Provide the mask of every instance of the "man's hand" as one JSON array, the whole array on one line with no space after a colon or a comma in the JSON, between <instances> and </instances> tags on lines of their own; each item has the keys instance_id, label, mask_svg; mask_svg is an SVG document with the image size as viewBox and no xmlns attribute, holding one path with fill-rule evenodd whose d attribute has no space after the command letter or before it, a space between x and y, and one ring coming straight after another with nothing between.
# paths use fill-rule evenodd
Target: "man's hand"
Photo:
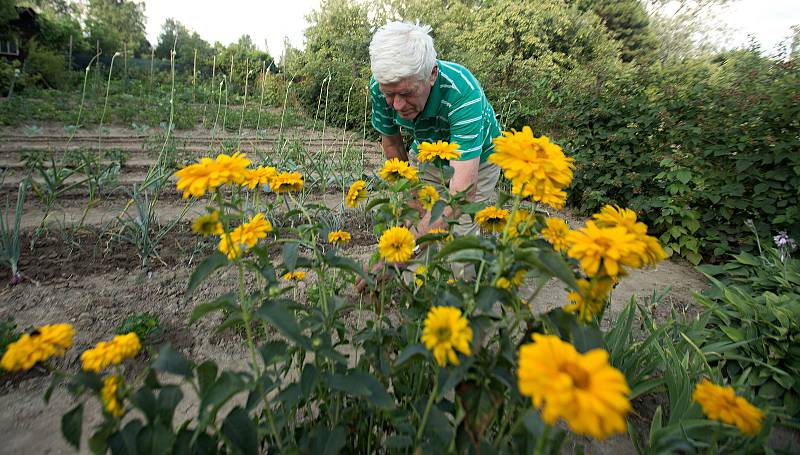
<instances>
[{"instance_id":1,"label":"man's hand","mask_svg":"<svg viewBox=\"0 0 800 455\"><path fill-rule=\"evenodd\" d=\"M398 134L393 136L383 136L381 141L385 157L388 159L397 158L403 161L408 161L408 155L403 142L402 136Z\"/></svg>"}]
</instances>

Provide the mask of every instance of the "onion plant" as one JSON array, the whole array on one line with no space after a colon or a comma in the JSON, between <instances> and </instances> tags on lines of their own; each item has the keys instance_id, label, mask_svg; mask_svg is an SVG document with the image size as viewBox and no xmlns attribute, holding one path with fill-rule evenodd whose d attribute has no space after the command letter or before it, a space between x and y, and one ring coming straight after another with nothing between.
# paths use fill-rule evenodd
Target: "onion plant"
<instances>
[{"instance_id":1,"label":"onion plant","mask_svg":"<svg viewBox=\"0 0 800 455\"><path fill-rule=\"evenodd\" d=\"M10 285L18 284L22 280L22 275L19 270L20 248L20 225L27 186L25 181L20 183L15 207L13 220L9 218L10 212L9 201L7 197L4 213L0 217L0 260L9 267L11 274Z\"/></svg>"}]
</instances>

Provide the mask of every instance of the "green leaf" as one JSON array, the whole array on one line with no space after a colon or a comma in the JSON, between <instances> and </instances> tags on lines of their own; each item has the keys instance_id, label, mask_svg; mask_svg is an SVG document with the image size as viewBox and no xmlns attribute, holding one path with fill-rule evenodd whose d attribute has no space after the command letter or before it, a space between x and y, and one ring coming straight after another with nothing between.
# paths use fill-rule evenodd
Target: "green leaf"
<instances>
[{"instance_id":1,"label":"green leaf","mask_svg":"<svg viewBox=\"0 0 800 455\"><path fill-rule=\"evenodd\" d=\"M322 455L334 455L339 453L346 443L347 433L343 427L337 427L330 431L324 425L320 424L315 427L311 435L311 449L310 453Z\"/></svg>"},{"instance_id":2,"label":"green leaf","mask_svg":"<svg viewBox=\"0 0 800 455\"><path fill-rule=\"evenodd\" d=\"M391 200L388 198L377 198L379 199L374 199L369 202L365 207L364 212L368 212L373 208L379 205L384 204L389 202Z\"/></svg>"},{"instance_id":3,"label":"green leaf","mask_svg":"<svg viewBox=\"0 0 800 455\"><path fill-rule=\"evenodd\" d=\"M122 430L111 435L107 442L111 450L112 454L138 454L137 443L137 438L143 427L142 422L138 419L134 419L126 424L122 429ZM97 444L100 448L103 445L98 442Z\"/></svg>"},{"instance_id":4,"label":"green leaf","mask_svg":"<svg viewBox=\"0 0 800 455\"><path fill-rule=\"evenodd\" d=\"M191 324L195 322L210 312L226 309L231 310L236 301L236 295L232 292L223 295L213 301L195 306L192 312L189 322Z\"/></svg>"},{"instance_id":5,"label":"green leaf","mask_svg":"<svg viewBox=\"0 0 800 455\"><path fill-rule=\"evenodd\" d=\"M188 299L199 284L201 284L210 274L228 263L227 255L217 251L203 260L194 271L191 276L185 294L185 298Z\"/></svg>"},{"instance_id":6,"label":"green leaf","mask_svg":"<svg viewBox=\"0 0 800 455\"><path fill-rule=\"evenodd\" d=\"M393 399L387 392L384 386L372 375L366 371L358 370L349 370L347 375L339 374L332 375L327 378L327 382L330 387L344 392L357 397L362 397L366 398L368 402L381 409L391 409L395 407L395 403Z\"/></svg>"},{"instance_id":7,"label":"green leaf","mask_svg":"<svg viewBox=\"0 0 800 455\"><path fill-rule=\"evenodd\" d=\"M168 428L160 424L146 426L142 429L137 436L136 441L136 445L139 453L146 454L170 454L175 436Z\"/></svg>"},{"instance_id":8,"label":"green leaf","mask_svg":"<svg viewBox=\"0 0 800 455\"><path fill-rule=\"evenodd\" d=\"M296 266L298 255L299 243L295 242L289 242L284 244L283 253L283 258L284 266L290 271L294 270Z\"/></svg>"},{"instance_id":9,"label":"green leaf","mask_svg":"<svg viewBox=\"0 0 800 455\"><path fill-rule=\"evenodd\" d=\"M79 404L62 416L61 423L61 427L62 433L65 438L76 450L80 450L80 442L82 430L83 403Z\"/></svg>"},{"instance_id":10,"label":"green leaf","mask_svg":"<svg viewBox=\"0 0 800 455\"><path fill-rule=\"evenodd\" d=\"M579 324L572 327L571 333L571 337L576 350L582 353L584 353L597 348L603 348L604 346L602 332L595 327L583 324Z\"/></svg>"},{"instance_id":11,"label":"green leaf","mask_svg":"<svg viewBox=\"0 0 800 455\"><path fill-rule=\"evenodd\" d=\"M328 250L323 258L325 263L332 267L351 272L359 276L365 280L369 286L371 284L371 278L357 262L350 258L336 255L333 250Z\"/></svg>"},{"instance_id":12,"label":"green leaf","mask_svg":"<svg viewBox=\"0 0 800 455\"><path fill-rule=\"evenodd\" d=\"M461 213L464 214L474 215L476 213L486 207L486 203L482 202L472 202L463 205L459 207Z\"/></svg>"},{"instance_id":13,"label":"green leaf","mask_svg":"<svg viewBox=\"0 0 800 455\"><path fill-rule=\"evenodd\" d=\"M171 344L168 343L163 346L159 352L157 359L153 362L152 367L155 370L166 372L185 377L188 377L192 375L192 363L184 356L172 348Z\"/></svg>"},{"instance_id":14,"label":"green leaf","mask_svg":"<svg viewBox=\"0 0 800 455\"><path fill-rule=\"evenodd\" d=\"M157 411L160 421L166 425L171 426L175 410L177 406L183 398L183 394L179 387L175 385L166 385L159 392L157 404Z\"/></svg>"},{"instance_id":15,"label":"green leaf","mask_svg":"<svg viewBox=\"0 0 800 455\"><path fill-rule=\"evenodd\" d=\"M740 342L745 339L745 335L741 330L734 327L724 326L719 326L720 330L728 336L732 341L736 342Z\"/></svg>"},{"instance_id":16,"label":"green leaf","mask_svg":"<svg viewBox=\"0 0 800 455\"><path fill-rule=\"evenodd\" d=\"M528 263L536 267L540 270L550 275L558 278L573 290L578 290L575 274L567 263L566 263L561 255L551 250L542 250L530 248L529 249L519 250L515 252L515 257Z\"/></svg>"},{"instance_id":17,"label":"green leaf","mask_svg":"<svg viewBox=\"0 0 800 455\"><path fill-rule=\"evenodd\" d=\"M675 176L681 183L686 184L691 180L692 176L691 172L689 170L685 169L681 169L681 170L676 171Z\"/></svg>"},{"instance_id":18,"label":"green leaf","mask_svg":"<svg viewBox=\"0 0 800 455\"><path fill-rule=\"evenodd\" d=\"M482 287L475 298L476 307L484 312L491 312L494 303L500 301L500 302L504 301L506 294L501 290L495 287L488 286L486 287Z\"/></svg>"},{"instance_id":19,"label":"green leaf","mask_svg":"<svg viewBox=\"0 0 800 455\"><path fill-rule=\"evenodd\" d=\"M310 341L302 335L294 314L288 307L285 300L268 300L257 309L255 315L266 320L285 336L307 350L312 350Z\"/></svg>"},{"instance_id":20,"label":"green leaf","mask_svg":"<svg viewBox=\"0 0 800 455\"><path fill-rule=\"evenodd\" d=\"M479 238L475 236L466 236L457 238L447 243L440 251L437 255L437 259L441 259L453 253L464 250L473 249L486 249Z\"/></svg>"},{"instance_id":21,"label":"green leaf","mask_svg":"<svg viewBox=\"0 0 800 455\"><path fill-rule=\"evenodd\" d=\"M200 415L203 420L207 420L214 417L219 408L232 397L244 389L244 383L237 375L227 370L223 370L216 382L211 387L201 400L200 411ZM200 427L201 430L205 427Z\"/></svg>"},{"instance_id":22,"label":"green leaf","mask_svg":"<svg viewBox=\"0 0 800 455\"><path fill-rule=\"evenodd\" d=\"M201 397L205 395L209 388L213 385L216 380L218 369L217 365L212 360L208 360L200 364L196 369L196 373Z\"/></svg>"},{"instance_id":23,"label":"green leaf","mask_svg":"<svg viewBox=\"0 0 800 455\"><path fill-rule=\"evenodd\" d=\"M407 346L403 349L397 357L394 363L394 368L397 369L401 367L408 361L417 356L422 356L424 359L428 354L428 350L421 344L416 343Z\"/></svg>"},{"instance_id":24,"label":"green leaf","mask_svg":"<svg viewBox=\"0 0 800 455\"><path fill-rule=\"evenodd\" d=\"M438 200L434 205L431 210L431 214L430 221L431 224L435 223L441 216L447 206L446 202L442 200Z\"/></svg>"},{"instance_id":25,"label":"green leaf","mask_svg":"<svg viewBox=\"0 0 800 455\"><path fill-rule=\"evenodd\" d=\"M411 447L413 440L409 436L403 435L394 434L386 438L385 444L387 448L396 450Z\"/></svg>"},{"instance_id":26,"label":"green leaf","mask_svg":"<svg viewBox=\"0 0 800 455\"><path fill-rule=\"evenodd\" d=\"M303 397L307 399L310 395L317 381L318 373L317 369L313 363L307 363L303 368L300 381L300 386Z\"/></svg>"},{"instance_id":27,"label":"green leaf","mask_svg":"<svg viewBox=\"0 0 800 455\"><path fill-rule=\"evenodd\" d=\"M288 344L281 340L273 340L262 345L258 348L265 366L265 367L281 360L288 352L289 348Z\"/></svg>"},{"instance_id":28,"label":"green leaf","mask_svg":"<svg viewBox=\"0 0 800 455\"><path fill-rule=\"evenodd\" d=\"M259 455L259 444L256 426L246 411L237 406L228 414L223 423L222 428L222 432L232 445L235 453L247 455Z\"/></svg>"},{"instance_id":29,"label":"green leaf","mask_svg":"<svg viewBox=\"0 0 800 455\"><path fill-rule=\"evenodd\" d=\"M150 423L154 422L156 418L156 413L157 401L155 396L151 390L145 386L143 386L130 396L131 403L142 412Z\"/></svg>"}]
</instances>

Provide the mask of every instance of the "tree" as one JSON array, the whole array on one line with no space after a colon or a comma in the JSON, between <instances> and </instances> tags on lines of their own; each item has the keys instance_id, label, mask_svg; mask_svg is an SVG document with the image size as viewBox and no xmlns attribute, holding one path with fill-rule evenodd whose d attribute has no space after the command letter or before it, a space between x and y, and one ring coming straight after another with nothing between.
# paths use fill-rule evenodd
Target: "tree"
<instances>
[{"instance_id":1,"label":"tree","mask_svg":"<svg viewBox=\"0 0 800 455\"><path fill-rule=\"evenodd\" d=\"M650 16L650 23L659 44L658 51L658 56L661 60L676 59L683 59L712 53L719 50L719 43L724 40L729 31L723 24L719 17L720 8L737 0L645 0Z\"/></svg>"},{"instance_id":2,"label":"tree","mask_svg":"<svg viewBox=\"0 0 800 455\"><path fill-rule=\"evenodd\" d=\"M195 51L197 51L197 66L198 70L202 69L210 72L214 51L210 44L201 38L197 32L190 30L178 21L172 18L168 18L162 27L155 50L155 56L164 59L169 59L171 51L175 45L176 55L176 64L190 69L194 66Z\"/></svg>"},{"instance_id":3,"label":"tree","mask_svg":"<svg viewBox=\"0 0 800 455\"><path fill-rule=\"evenodd\" d=\"M600 17L613 38L622 44L621 54L622 60L628 62L636 59L647 60L654 56L658 46L655 34L649 25L649 20L646 9L640 0L572 0L568 3L573 3L582 11L592 11Z\"/></svg>"},{"instance_id":4,"label":"tree","mask_svg":"<svg viewBox=\"0 0 800 455\"><path fill-rule=\"evenodd\" d=\"M145 37L145 23L144 4L125 0L88 0L85 22L89 37L91 42L99 41L101 49L108 55L121 50L126 43L130 52L142 52L149 49L149 44Z\"/></svg>"},{"instance_id":5,"label":"tree","mask_svg":"<svg viewBox=\"0 0 800 455\"><path fill-rule=\"evenodd\" d=\"M15 0L0 0L0 33L5 33L8 29L8 23L18 18L18 15L15 6Z\"/></svg>"}]
</instances>

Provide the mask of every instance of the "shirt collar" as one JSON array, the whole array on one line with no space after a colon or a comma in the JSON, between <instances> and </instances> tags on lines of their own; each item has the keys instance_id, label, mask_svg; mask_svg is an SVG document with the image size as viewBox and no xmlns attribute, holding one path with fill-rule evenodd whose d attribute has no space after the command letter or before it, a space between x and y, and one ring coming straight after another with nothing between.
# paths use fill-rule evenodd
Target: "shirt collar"
<instances>
[{"instance_id":1,"label":"shirt collar","mask_svg":"<svg viewBox=\"0 0 800 455\"><path fill-rule=\"evenodd\" d=\"M433 117L437 114L441 104L442 96L440 86L441 70L442 72L441 66L437 60L438 71L437 72L437 77L432 87L426 104L421 114L414 120L416 121L420 119Z\"/></svg>"}]
</instances>

